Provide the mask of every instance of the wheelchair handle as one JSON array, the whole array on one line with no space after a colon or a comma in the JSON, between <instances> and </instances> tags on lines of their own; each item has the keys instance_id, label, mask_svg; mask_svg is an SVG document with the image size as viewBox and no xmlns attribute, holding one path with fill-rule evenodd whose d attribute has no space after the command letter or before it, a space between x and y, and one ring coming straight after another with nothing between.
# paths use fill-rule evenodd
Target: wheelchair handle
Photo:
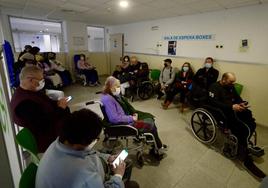
<instances>
[{"instance_id":1,"label":"wheelchair handle","mask_svg":"<svg viewBox=\"0 0 268 188\"><path fill-rule=\"evenodd\" d=\"M102 106L103 105L101 101L89 101L85 103L86 107L88 105L96 104L100 104Z\"/></svg>"}]
</instances>

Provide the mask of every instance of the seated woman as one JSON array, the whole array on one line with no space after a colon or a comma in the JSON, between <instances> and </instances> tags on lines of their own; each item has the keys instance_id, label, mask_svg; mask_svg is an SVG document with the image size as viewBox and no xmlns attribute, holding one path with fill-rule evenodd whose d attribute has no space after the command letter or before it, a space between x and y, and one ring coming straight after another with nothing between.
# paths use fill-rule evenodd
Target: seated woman
<instances>
[{"instance_id":1,"label":"seated woman","mask_svg":"<svg viewBox=\"0 0 268 188\"><path fill-rule=\"evenodd\" d=\"M118 79L120 80L121 86L121 93L124 97L125 95L125 93L126 89L130 87L129 80L130 80L129 69L130 61L130 57L128 56L124 56L122 60L122 64L117 66L116 69L118 70L114 71L113 76Z\"/></svg>"},{"instance_id":2,"label":"seated woman","mask_svg":"<svg viewBox=\"0 0 268 188\"><path fill-rule=\"evenodd\" d=\"M45 81L46 83L45 88L48 89L53 89L58 88L62 86L62 81L60 76L54 71L53 71L49 62L45 62L43 56L39 54L37 54L36 56L35 54L36 63L37 61L37 66L43 70L44 71Z\"/></svg>"},{"instance_id":3,"label":"seated woman","mask_svg":"<svg viewBox=\"0 0 268 188\"><path fill-rule=\"evenodd\" d=\"M124 123L129 124L136 128L141 132L147 132L152 133L154 137L156 142L156 146L151 149L150 152L158 157L162 156L164 151L167 150L167 145L162 144L157 131L157 128L154 121L154 117L152 114L135 110L127 101L125 98L120 96L120 81L114 77L110 76L106 80L102 96L101 97L101 101L105 107L105 111L110 122L115 124L120 123Z\"/></svg>"},{"instance_id":4,"label":"seated woman","mask_svg":"<svg viewBox=\"0 0 268 188\"><path fill-rule=\"evenodd\" d=\"M180 102L184 104L185 102L185 96L186 94L189 90L190 85L191 85L194 73L193 72L190 63L186 62L182 65L182 66L181 70L178 75L175 79L175 81L172 85L169 90L166 91L166 98L164 102L162 105L163 109L167 109L170 104L173 100L175 95L179 93L180 93Z\"/></svg>"},{"instance_id":5,"label":"seated woman","mask_svg":"<svg viewBox=\"0 0 268 188\"><path fill-rule=\"evenodd\" d=\"M84 54L80 54L80 61L79 59L77 63L77 67L86 77L86 81L85 85L87 84L91 86L96 86L100 83L99 82L98 74L94 66L92 66L88 61L87 63L86 58Z\"/></svg>"},{"instance_id":6,"label":"seated woman","mask_svg":"<svg viewBox=\"0 0 268 188\"><path fill-rule=\"evenodd\" d=\"M70 72L64 68L64 67L61 63L60 61L56 60L56 53L52 52L49 52L48 56L48 60L51 65L51 69L55 71L61 78L63 82L63 84L64 86L69 85L72 83L72 80Z\"/></svg>"}]
</instances>

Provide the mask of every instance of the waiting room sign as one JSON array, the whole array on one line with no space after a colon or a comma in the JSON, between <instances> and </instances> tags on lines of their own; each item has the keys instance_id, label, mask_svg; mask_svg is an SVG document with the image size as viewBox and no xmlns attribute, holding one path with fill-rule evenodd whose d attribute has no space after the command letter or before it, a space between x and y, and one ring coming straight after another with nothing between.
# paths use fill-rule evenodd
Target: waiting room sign
<instances>
[{"instance_id":1,"label":"waiting room sign","mask_svg":"<svg viewBox=\"0 0 268 188\"><path fill-rule=\"evenodd\" d=\"M203 40L201 41L208 40L215 40L215 34L197 34L195 35L173 35L165 36L163 37L165 41L166 40L170 41L179 40Z\"/></svg>"}]
</instances>

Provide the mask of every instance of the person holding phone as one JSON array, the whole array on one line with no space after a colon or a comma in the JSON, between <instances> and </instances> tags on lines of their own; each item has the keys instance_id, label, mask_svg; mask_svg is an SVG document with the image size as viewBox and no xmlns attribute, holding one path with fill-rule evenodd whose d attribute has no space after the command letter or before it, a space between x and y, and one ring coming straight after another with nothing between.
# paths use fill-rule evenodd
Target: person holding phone
<instances>
[{"instance_id":1,"label":"person holding phone","mask_svg":"<svg viewBox=\"0 0 268 188\"><path fill-rule=\"evenodd\" d=\"M100 117L95 113L88 109L81 109L83 110L76 111L69 115L64 124L61 134L50 146L44 154L39 164L36 179L36 188L76 188L80 187L87 188L96 188L100 187L109 188L137 188L139 187L137 183L133 181L122 181L126 170L127 172L126 164L123 160L119 160L113 167L113 162L119 156L101 153L95 150L94 147L98 140L102 130L103 123ZM107 174L111 169L112 173Z\"/></svg>"},{"instance_id":2,"label":"person holding phone","mask_svg":"<svg viewBox=\"0 0 268 188\"><path fill-rule=\"evenodd\" d=\"M246 168L253 174L257 177L261 179L267 176L263 172L254 165L253 161L249 155L250 153L255 155L257 151L254 150L254 148L248 148L248 144L250 139L256 128L255 118L254 120L252 113L249 108L248 102L244 101L237 93L234 87L236 80L235 74L230 72L225 72L222 77L221 80L211 85L209 89L209 103L215 107L220 108L226 117L227 122L226 124L231 131L238 139L238 155ZM260 153L264 151L259 150Z\"/></svg>"},{"instance_id":3,"label":"person holding phone","mask_svg":"<svg viewBox=\"0 0 268 188\"><path fill-rule=\"evenodd\" d=\"M58 100L54 100L50 98L45 92L43 88L45 84L43 70L35 66L27 66L22 69L20 76L20 85L15 91L11 101L11 110L13 119L16 124L23 127L28 128L36 139L39 153L43 153L48 147L56 138L58 136L65 118L70 112L68 105L67 99L64 97Z\"/></svg>"}]
</instances>

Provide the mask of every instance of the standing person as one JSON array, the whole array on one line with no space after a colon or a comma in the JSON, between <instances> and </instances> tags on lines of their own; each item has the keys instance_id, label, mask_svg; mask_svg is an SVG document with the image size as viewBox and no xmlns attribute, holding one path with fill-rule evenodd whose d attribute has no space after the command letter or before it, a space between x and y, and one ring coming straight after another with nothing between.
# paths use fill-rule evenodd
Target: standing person
<instances>
[{"instance_id":1,"label":"standing person","mask_svg":"<svg viewBox=\"0 0 268 188\"><path fill-rule=\"evenodd\" d=\"M255 148L248 148L250 139L256 128L256 124L248 105L247 102L243 101L241 97L237 93L234 87L234 85L236 78L234 73L226 72L228 73L224 73L221 80L211 85L209 92L209 100L210 104L222 110L223 113L226 117L226 121L227 121L226 125L237 138L238 140L238 156L248 170L257 177L261 179L266 176L253 162L252 158L250 157L250 153L258 156L258 152L260 153L264 151L259 150L255 150Z\"/></svg>"},{"instance_id":2,"label":"standing person","mask_svg":"<svg viewBox=\"0 0 268 188\"><path fill-rule=\"evenodd\" d=\"M192 69L190 63L186 62L182 65L181 70L178 75L175 79L174 83L170 86L170 88L166 93L166 98L164 102L162 105L163 109L167 109L173 100L175 95L179 93L180 93L180 101L183 105L185 102L186 92L187 94L190 90L189 88L191 85L194 74Z\"/></svg>"},{"instance_id":3,"label":"standing person","mask_svg":"<svg viewBox=\"0 0 268 188\"><path fill-rule=\"evenodd\" d=\"M161 99L161 98L164 94L169 88L169 87L173 82L175 78L175 75L176 73L174 69L171 65L172 61L171 59L165 59L164 62L164 67L161 71L161 73L159 79L159 85L157 87L157 92L158 96L157 99Z\"/></svg>"},{"instance_id":4,"label":"standing person","mask_svg":"<svg viewBox=\"0 0 268 188\"><path fill-rule=\"evenodd\" d=\"M87 84L91 86L97 86L99 84L99 80L98 75L96 68L87 61L86 60L86 56L84 54L80 54L80 61L79 59L77 63L77 67L86 77L86 81L85 85Z\"/></svg>"},{"instance_id":5,"label":"standing person","mask_svg":"<svg viewBox=\"0 0 268 188\"><path fill-rule=\"evenodd\" d=\"M193 81L192 90L191 90L189 98L191 104L197 107L207 102L208 97L208 90L211 84L215 83L217 81L219 73L219 71L213 67L214 62L213 58L209 57L205 58L204 67L199 69L195 75L194 74Z\"/></svg>"},{"instance_id":6,"label":"standing person","mask_svg":"<svg viewBox=\"0 0 268 188\"><path fill-rule=\"evenodd\" d=\"M83 109L74 112L66 119L61 134L50 146L43 156L38 167L36 178L36 188L113 188L139 188L138 184L132 181L129 181L132 167L126 168L126 163L120 160L119 164L114 167L111 165L117 156L101 153L93 149L93 147L97 142L101 133L103 124L99 116L93 112L87 109ZM127 169L129 172L129 177L126 177ZM124 185L124 177L128 178ZM113 173L107 173L111 169Z\"/></svg>"},{"instance_id":7,"label":"standing person","mask_svg":"<svg viewBox=\"0 0 268 188\"><path fill-rule=\"evenodd\" d=\"M136 110L129 104L125 98L120 96L120 81L111 76L107 78L103 91L103 95L101 97L101 102L103 103L109 122L113 124L124 123L129 124L136 128L141 132L147 132L152 133L155 139L156 143L152 148L150 152L160 159L164 153L167 149L167 145L163 144L158 134L157 128L155 124L154 117L152 114Z\"/></svg>"},{"instance_id":8,"label":"standing person","mask_svg":"<svg viewBox=\"0 0 268 188\"><path fill-rule=\"evenodd\" d=\"M67 106L68 104L66 98L63 98L57 101L51 100L45 93L41 91L45 84L43 75L43 71L39 68L35 66L29 66L23 68L20 74L20 86L16 89L11 101L11 109L13 118L15 123L19 126L26 127L31 131L35 138L37 142L39 152L43 153L47 148L56 138L59 134L60 129L61 131L62 121L64 120L65 116L69 114L69 109Z\"/></svg>"}]
</instances>

